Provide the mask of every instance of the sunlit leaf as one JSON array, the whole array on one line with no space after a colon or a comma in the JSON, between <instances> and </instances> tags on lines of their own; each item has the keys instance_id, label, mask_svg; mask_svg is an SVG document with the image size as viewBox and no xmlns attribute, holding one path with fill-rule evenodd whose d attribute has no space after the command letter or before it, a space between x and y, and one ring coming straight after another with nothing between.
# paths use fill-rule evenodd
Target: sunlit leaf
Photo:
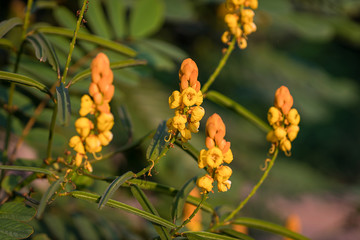
<instances>
[{"instance_id":1,"label":"sunlit leaf","mask_svg":"<svg viewBox=\"0 0 360 240\"><path fill-rule=\"evenodd\" d=\"M79 32L77 36L78 41L79 40L83 40L89 42L94 43L98 45L118 52L127 56L132 57L136 56L136 52L132 49L126 46L119 43L102 38L91 34L83 33ZM52 34L64 36L69 37L73 37L73 31L74 30L57 27L40 27L35 30L46 34Z\"/></svg>"},{"instance_id":2,"label":"sunlit leaf","mask_svg":"<svg viewBox=\"0 0 360 240\"><path fill-rule=\"evenodd\" d=\"M238 218L233 221L233 224L238 224L246 226L250 228L254 228L266 231L273 233L291 238L295 240L308 240L310 239L306 237L292 231L291 231L284 227L273 223L261 220L250 218Z\"/></svg>"},{"instance_id":3,"label":"sunlit leaf","mask_svg":"<svg viewBox=\"0 0 360 240\"><path fill-rule=\"evenodd\" d=\"M56 87L57 100L58 108L58 114L60 122L63 126L68 126L70 120L71 114L71 109L70 98L68 88L65 88L64 84L61 81L59 87Z\"/></svg>"},{"instance_id":4,"label":"sunlit leaf","mask_svg":"<svg viewBox=\"0 0 360 240\"><path fill-rule=\"evenodd\" d=\"M108 201L112 196L117 189L128 180L134 177L134 173L130 171L116 178L108 187L103 194L99 202L98 208L101 209L106 205Z\"/></svg>"},{"instance_id":5,"label":"sunlit leaf","mask_svg":"<svg viewBox=\"0 0 360 240\"><path fill-rule=\"evenodd\" d=\"M44 212L49 200L59 188L61 184L63 181L63 177L60 177L59 179L52 183L42 197L39 204L38 209L36 216L37 219L40 219L42 216L43 212Z\"/></svg>"},{"instance_id":6,"label":"sunlit leaf","mask_svg":"<svg viewBox=\"0 0 360 240\"><path fill-rule=\"evenodd\" d=\"M196 176L188 181L187 181L177 193L174 199L171 208L172 206L171 214L172 220L175 221L179 218L181 217L183 211L184 205L189 194L194 187L196 182Z\"/></svg>"},{"instance_id":7,"label":"sunlit leaf","mask_svg":"<svg viewBox=\"0 0 360 240\"><path fill-rule=\"evenodd\" d=\"M132 10L130 17L130 35L134 38L140 38L145 37L150 35L159 29L162 25L164 21L164 16L165 8L163 0L137 0Z\"/></svg>"},{"instance_id":8,"label":"sunlit leaf","mask_svg":"<svg viewBox=\"0 0 360 240\"><path fill-rule=\"evenodd\" d=\"M14 73L7 72L3 71L0 71L0 82L1 80L5 80L11 82L12 82L26 86L33 87L39 89L39 90L52 96L52 95L49 89L43 84L33 79L26 76Z\"/></svg>"},{"instance_id":9,"label":"sunlit leaf","mask_svg":"<svg viewBox=\"0 0 360 240\"><path fill-rule=\"evenodd\" d=\"M1 38L8 32L13 28L16 26L24 24L20 18L16 17L5 20L4 20L5 21L0 22L0 38Z\"/></svg>"},{"instance_id":10,"label":"sunlit leaf","mask_svg":"<svg viewBox=\"0 0 360 240\"><path fill-rule=\"evenodd\" d=\"M146 196L144 192L136 185L131 185L131 191L133 195L138 201L144 210L153 214L157 216L159 216L158 212L157 211ZM168 230L162 226L156 225L158 224L153 224L154 227L157 232L162 240L171 239L171 237Z\"/></svg>"},{"instance_id":11,"label":"sunlit leaf","mask_svg":"<svg viewBox=\"0 0 360 240\"><path fill-rule=\"evenodd\" d=\"M176 228L176 225L160 217L144 211L140 210L136 208L120 202L111 199L107 202L106 206L115 208L123 210L131 213L146 219L150 221L171 229ZM72 191L71 194L73 197L89 201L96 203L98 203L100 199L100 196L95 194L79 191Z\"/></svg>"}]
</instances>

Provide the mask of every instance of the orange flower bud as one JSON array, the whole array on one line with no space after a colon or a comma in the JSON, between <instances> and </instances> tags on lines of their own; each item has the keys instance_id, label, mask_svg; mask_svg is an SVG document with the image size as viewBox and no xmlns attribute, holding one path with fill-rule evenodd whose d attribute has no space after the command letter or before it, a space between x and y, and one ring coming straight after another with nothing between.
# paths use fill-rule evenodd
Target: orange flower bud
<instances>
[{"instance_id":1,"label":"orange flower bud","mask_svg":"<svg viewBox=\"0 0 360 240\"><path fill-rule=\"evenodd\" d=\"M278 88L275 94L275 97L274 106L282 110L283 114L287 115L291 108L293 104L293 97L291 96L288 88L284 86L280 86L282 87Z\"/></svg>"},{"instance_id":2,"label":"orange flower bud","mask_svg":"<svg viewBox=\"0 0 360 240\"><path fill-rule=\"evenodd\" d=\"M296 214L290 214L286 220L285 227L290 230L297 233L301 233L302 230L301 221L298 215ZM291 238L284 238L284 240L291 240Z\"/></svg>"},{"instance_id":3,"label":"orange flower bud","mask_svg":"<svg viewBox=\"0 0 360 240\"><path fill-rule=\"evenodd\" d=\"M230 148L228 150L224 155L223 161L228 164L230 164L232 162L233 158L233 154Z\"/></svg>"},{"instance_id":4,"label":"orange flower bud","mask_svg":"<svg viewBox=\"0 0 360 240\"><path fill-rule=\"evenodd\" d=\"M202 221L202 216L201 211L199 211L186 226L190 231L200 231L202 228L201 219ZM183 221L184 221L189 218L196 208L197 207L193 205L188 203L185 203L183 213ZM200 196L200 194L198 188L195 187L190 193L189 195L195 197L199 198Z\"/></svg>"},{"instance_id":5,"label":"orange flower bud","mask_svg":"<svg viewBox=\"0 0 360 240\"><path fill-rule=\"evenodd\" d=\"M207 148L210 149L214 147L215 147L215 142L212 138L208 137L206 137L206 139L205 143Z\"/></svg>"}]
</instances>

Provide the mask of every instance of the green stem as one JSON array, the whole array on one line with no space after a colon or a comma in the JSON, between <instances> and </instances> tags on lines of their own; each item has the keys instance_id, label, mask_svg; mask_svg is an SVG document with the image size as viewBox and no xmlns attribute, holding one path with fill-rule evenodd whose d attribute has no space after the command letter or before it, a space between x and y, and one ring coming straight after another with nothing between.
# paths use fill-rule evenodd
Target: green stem
<instances>
[{"instance_id":1,"label":"green stem","mask_svg":"<svg viewBox=\"0 0 360 240\"><path fill-rule=\"evenodd\" d=\"M263 121L258 117L241 105L233 100L216 91L209 91L206 96L206 98L215 103L230 109L249 120L252 123L267 133L271 130L271 128L267 123Z\"/></svg>"},{"instance_id":2,"label":"green stem","mask_svg":"<svg viewBox=\"0 0 360 240\"><path fill-rule=\"evenodd\" d=\"M225 224L233 218L246 204L250 199L257 191L258 189L262 184L264 182L273 166L278 154L278 149L277 147L272 158L268 166L264 172L262 176L258 182L253 188L252 190L246 198L240 203L238 207L229 214L223 221L212 228L213 229Z\"/></svg>"},{"instance_id":3,"label":"green stem","mask_svg":"<svg viewBox=\"0 0 360 240\"><path fill-rule=\"evenodd\" d=\"M205 93L214 81L219 74L222 69L225 65L231 53L234 49L235 44L237 39L233 38L226 52L222 58L221 59L217 67L213 73L209 78L205 84L203 86L201 90L203 94L204 93Z\"/></svg>"},{"instance_id":4,"label":"green stem","mask_svg":"<svg viewBox=\"0 0 360 240\"><path fill-rule=\"evenodd\" d=\"M47 153L46 155L48 160L51 160L52 148L53 139L54 135L54 131L56 123L57 114L58 110L58 103L56 102L53 109L53 112L49 129L48 143L47 148Z\"/></svg>"},{"instance_id":5,"label":"green stem","mask_svg":"<svg viewBox=\"0 0 360 240\"><path fill-rule=\"evenodd\" d=\"M4 146L2 157L2 163L6 165L7 159L7 154L10 138L13 113L13 97L15 90L15 84L11 82L9 92L8 106L7 104L8 111L7 122L5 137ZM33 2L33 0L29 0L27 3L27 7L23 26L22 30L20 48L17 54L16 61L15 63L13 73L17 73L20 61L24 46L24 42L26 38L27 28L28 30L30 14Z\"/></svg>"},{"instance_id":6,"label":"green stem","mask_svg":"<svg viewBox=\"0 0 360 240\"><path fill-rule=\"evenodd\" d=\"M75 47L76 40L78 32L80 28L81 22L82 22L84 13L86 8L87 0L84 0L83 3L77 22L76 27L74 31L72 42L71 42L68 56L63 75L61 80L65 85L65 82L67 74L70 64L73 51Z\"/></svg>"},{"instance_id":7,"label":"green stem","mask_svg":"<svg viewBox=\"0 0 360 240\"><path fill-rule=\"evenodd\" d=\"M208 193L204 193L201 199L201 200L193 212L190 216L190 217L185 220L181 225L174 230L174 233L176 233L192 220L200 209L202 204L207 197Z\"/></svg>"}]
</instances>

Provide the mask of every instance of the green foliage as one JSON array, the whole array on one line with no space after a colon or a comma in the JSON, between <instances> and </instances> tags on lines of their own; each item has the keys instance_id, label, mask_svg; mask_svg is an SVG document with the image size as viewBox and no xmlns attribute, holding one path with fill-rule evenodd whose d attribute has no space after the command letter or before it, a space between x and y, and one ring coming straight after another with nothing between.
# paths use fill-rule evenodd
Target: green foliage
<instances>
[{"instance_id":1,"label":"green foliage","mask_svg":"<svg viewBox=\"0 0 360 240\"><path fill-rule=\"evenodd\" d=\"M60 82L60 86L58 87L56 87L56 92L58 104L58 114L60 122L60 124L65 125L63 126L68 126L69 124L71 112L71 106L69 92L67 87L66 89L63 83L64 82Z\"/></svg>"}]
</instances>

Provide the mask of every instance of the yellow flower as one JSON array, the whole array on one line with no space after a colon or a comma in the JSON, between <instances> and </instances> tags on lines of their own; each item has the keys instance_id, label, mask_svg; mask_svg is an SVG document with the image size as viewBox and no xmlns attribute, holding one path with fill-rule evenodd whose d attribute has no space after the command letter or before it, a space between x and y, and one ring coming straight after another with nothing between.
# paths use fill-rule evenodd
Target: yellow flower
<instances>
[{"instance_id":1,"label":"yellow flower","mask_svg":"<svg viewBox=\"0 0 360 240\"><path fill-rule=\"evenodd\" d=\"M197 92L197 96L196 103L195 104L199 106L200 105L202 104L203 100L203 95L201 91L200 90Z\"/></svg>"},{"instance_id":2,"label":"yellow flower","mask_svg":"<svg viewBox=\"0 0 360 240\"><path fill-rule=\"evenodd\" d=\"M215 148L210 149L207 151L207 155L206 162L208 166L212 168L216 168L223 163L223 156L222 151L217 147L213 147Z\"/></svg>"},{"instance_id":3,"label":"yellow flower","mask_svg":"<svg viewBox=\"0 0 360 240\"><path fill-rule=\"evenodd\" d=\"M86 150L87 152L92 153L100 152L102 149L101 143L99 139L96 135L89 135L85 140L86 146L85 144Z\"/></svg>"},{"instance_id":4,"label":"yellow flower","mask_svg":"<svg viewBox=\"0 0 360 240\"><path fill-rule=\"evenodd\" d=\"M218 191L221 192L226 192L229 188L230 190L231 185L231 181L229 180L228 180L224 182L218 182L217 187L218 187Z\"/></svg>"},{"instance_id":5,"label":"yellow flower","mask_svg":"<svg viewBox=\"0 0 360 240\"><path fill-rule=\"evenodd\" d=\"M112 135L111 131L103 131L105 132L101 132L98 136L99 141L100 140L102 146L106 146L110 143L113 138L113 133Z\"/></svg>"},{"instance_id":6,"label":"yellow flower","mask_svg":"<svg viewBox=\"0 0 360 240\"><path fill-rule=\"evenodd\" d=\"M74 148L74 150L78 153L85 154L85 149L80 137L78 136L74 136L70 139L69 144L69 146L73 148Z\"/></svg>"},{"instance_id":7,"label":"yellow flower","mask_svg":"<svg viewBox=\"0 0 360 240\"><path fill-rule=\"evenodd\" d=\"M272 125L282 120L282 114L278 108L274 107L270 107L269 112L268 110L267 118L270 125Z\"/></svg>"},{"instance_id":8,"label":"yellow flower","mask_svg":"<svg viewBox=\"0 0 360 240\"><path fill-rule=\"evenodd\" d=\"M300 121L300 116L298 112L295 108L292 108L287 115L286 118L292 126L293 125L298 125Z\"/></svg>"},{"instance_id":9,"label":"yellow flower","mask_svg":"<svg viewBox=\"0 0 360 240\"><path fill-rule=\"evenodd\" d=\"M94 171L93 170L93 169L89 161L86 160L84 163L84 168L90 172Z\"/></svg>"},{"instance_id":10,"label":"yellow flower","mask_svg":"<svg viewBox=\"0 0 360 240\"><path fill-rule=\"evenodd\" d=\"M91 114L93 114L95 109L94 106L94 104L92 100L89 95L83 95L81 99L81 107L79 111L79 113L82 117L85 116L90 113Z\"/></svg>"},{"instance_id":11,"label":"yellow flower","mask_svg":"<svg viewBox=\"0 0 360 240\"><path fill-rule=\"evenodd\" d=\"M200 154L198 158L198 164L199 168L203 168L207 166L206 160L207 158L207 151L204 149L203 148L200 152Z\"/></svg>"},{"instance_id":12,"label":"yellow flower","mask_svg":"<svg viewBox=\"0 0 360 240\"><path fill-rule=\"evenodd\" d=\"M196 183L198 187L202 188L203 190L208 192L212 191L214 179L209 175L207 173L206 175L200 178L198 178Z\"/></svg>"},{"instance_id":13,"label":"yellow flower","mask_svg":"<svg viewBox=\"0 0 360 240\"><path fill-rule=\"evenodd\" d=\"M179 107L181 104L181 98L180 94L181 95L179 91L174 91L170 97L169 98L169 105L170 109L173 109Z\"/></svg>"},{"instance_id":14,"label":"yellow flower","mask_svg":"<svg viewBox=\"0 0 360 240\"><path fill-rule=\"evenodd\" d=\"M97 118L97 127L100 132L103 132L111 130L114 124L114 118L112 114L110 113L101 113Z\"/></svg>"},{"instance_id":15,"label":"yellow flower","mask_svg":"<svg viewBox=\"0 0 360 240\"><path fill-rule=\"evenodd\" d=\"M185 115L177 115L172 118L172 124L173 128L180 130L186 129L185 128L185 124L187 121L187 119Z\"/></svg>"},{"instance_id":16,"label":"yellow flower","mask_svg":"<svg viewBox=\"0 0 360 240\"><path fill-rule=\"evenodd\" d=\"M290 125L287 129L287 136L290 141L292 141L297 137L299 130L299 126L295 125Z\"/></svg>"},{"instance_id":17,"label":"yellow flower","mask_svg":"<svg viewBox=\"0 0 360 240\"><path fill-rule=\"evenodd\" d=\"M77 153L75 159L75 165L78 167L81 165L83 157L83 154L79 153Z\"/></svg>"},{"instance_id":18,"label":"yellow flower","mask_svg":"<svg viewBox=\"0 0 360 240\"><path fill-rule=\"evenodd\" d=\"M196 133L199 131L200 122L191 122L188 124L188 128L191 132Z\"/></svg>"},{"instance_id":19,"label":"yellow flower","mask_svg":"<svg viewBox=\"0 0 360 240\"><path fill-rule=\"evenodd\" d=\"M191 114L191 119L190 117L191 122L198 122L202 119L205 114L205 112L204 108L203 108L199 106L194 106L196 107L193 107Z\"/></svg>"},{"instance_id":20,"label":"yellow flower","mask_svg":"<svg viewBox=\"0 0 360 240\"><path fill-rule=\"evenodd\" d=\"M274 133L274 130L270 130L272 131L269 131L266 137L267 141L274 143L277 142L277 139Z\"/></svg>"},{"instance_id":21,"label":"yellow flower","mask_svg":"<svg viewBox=\"0 0 360 240\"><path fill-rule=\"evenodd\" d=\"M290 152L291 150L291 143L288 139L284 138L284 139L280 141L280 149L286 153L286 152Z\"/></svg>"},{"instance_id":22,"label":"yellow flower","mask_svg":"<svg viewBox=\"0 0 360 240\"><path fill-rule=\"evenodd\" d=\"M223 161L228 164L230 164L232 162L233 158L233 154L230 148L224 155Z\"/></svg>"},{"instance_id":23,"label":"yellow flower","mask_svg":"<svg viewBox=\"0 0 360 240\"><path fill-rule=\"evenodd\" d=\"M215 173L215 180L222 183L223 182L227 181L230 177L232 174L232 169L230 167L223 165L219 167L218 167Z\"/></svg>"},{"instance_id":24,"label":"yellow flower","mask_svg":"<svg viewBox=\"0 0 360 240\"><path fill-rule=\"evenodd\" d=\"M185 128L186 129L180 130L181 137L181 141L183 142L186 142L191 139L191 134L190 130Z\"/></svg>"},{"instance_id":25,"label":"yellow flower","mask_svg":"<svg viewBox=\"0 0 360 240\"><path fill-rule=\"evenodd\" d=\"M88 136L91 130L92 129L94 128L93 124L89 119L85 117L80 117L82 118L77 119L75 123L75 127L77 131L82 138L84 138Z\"/></svg>"},{"instance_id":26,"label":"yellow flower","mask_svg":"<svg viewBox=\"0 0 360 240\"><path fill-rule=\"evenodd\" d=\"M285 129L282 127L277 127L274 131L274 133L275 137L279 140L282 140L285 136L286 138L286 134L287 134Z\"/></svg>"},{"instance_id":27,"label":"yellow flower","mask_svg":"<svg viewBox=\"0 0 360 240\"><path fill-rule=\"evenodd\" d=\"M183 102L185 106L191 106L195 104L196 104L197 100L197 94L196 90L191 87L187 87L182 93L182 102Z\"/></svg>"}]
</instances>

